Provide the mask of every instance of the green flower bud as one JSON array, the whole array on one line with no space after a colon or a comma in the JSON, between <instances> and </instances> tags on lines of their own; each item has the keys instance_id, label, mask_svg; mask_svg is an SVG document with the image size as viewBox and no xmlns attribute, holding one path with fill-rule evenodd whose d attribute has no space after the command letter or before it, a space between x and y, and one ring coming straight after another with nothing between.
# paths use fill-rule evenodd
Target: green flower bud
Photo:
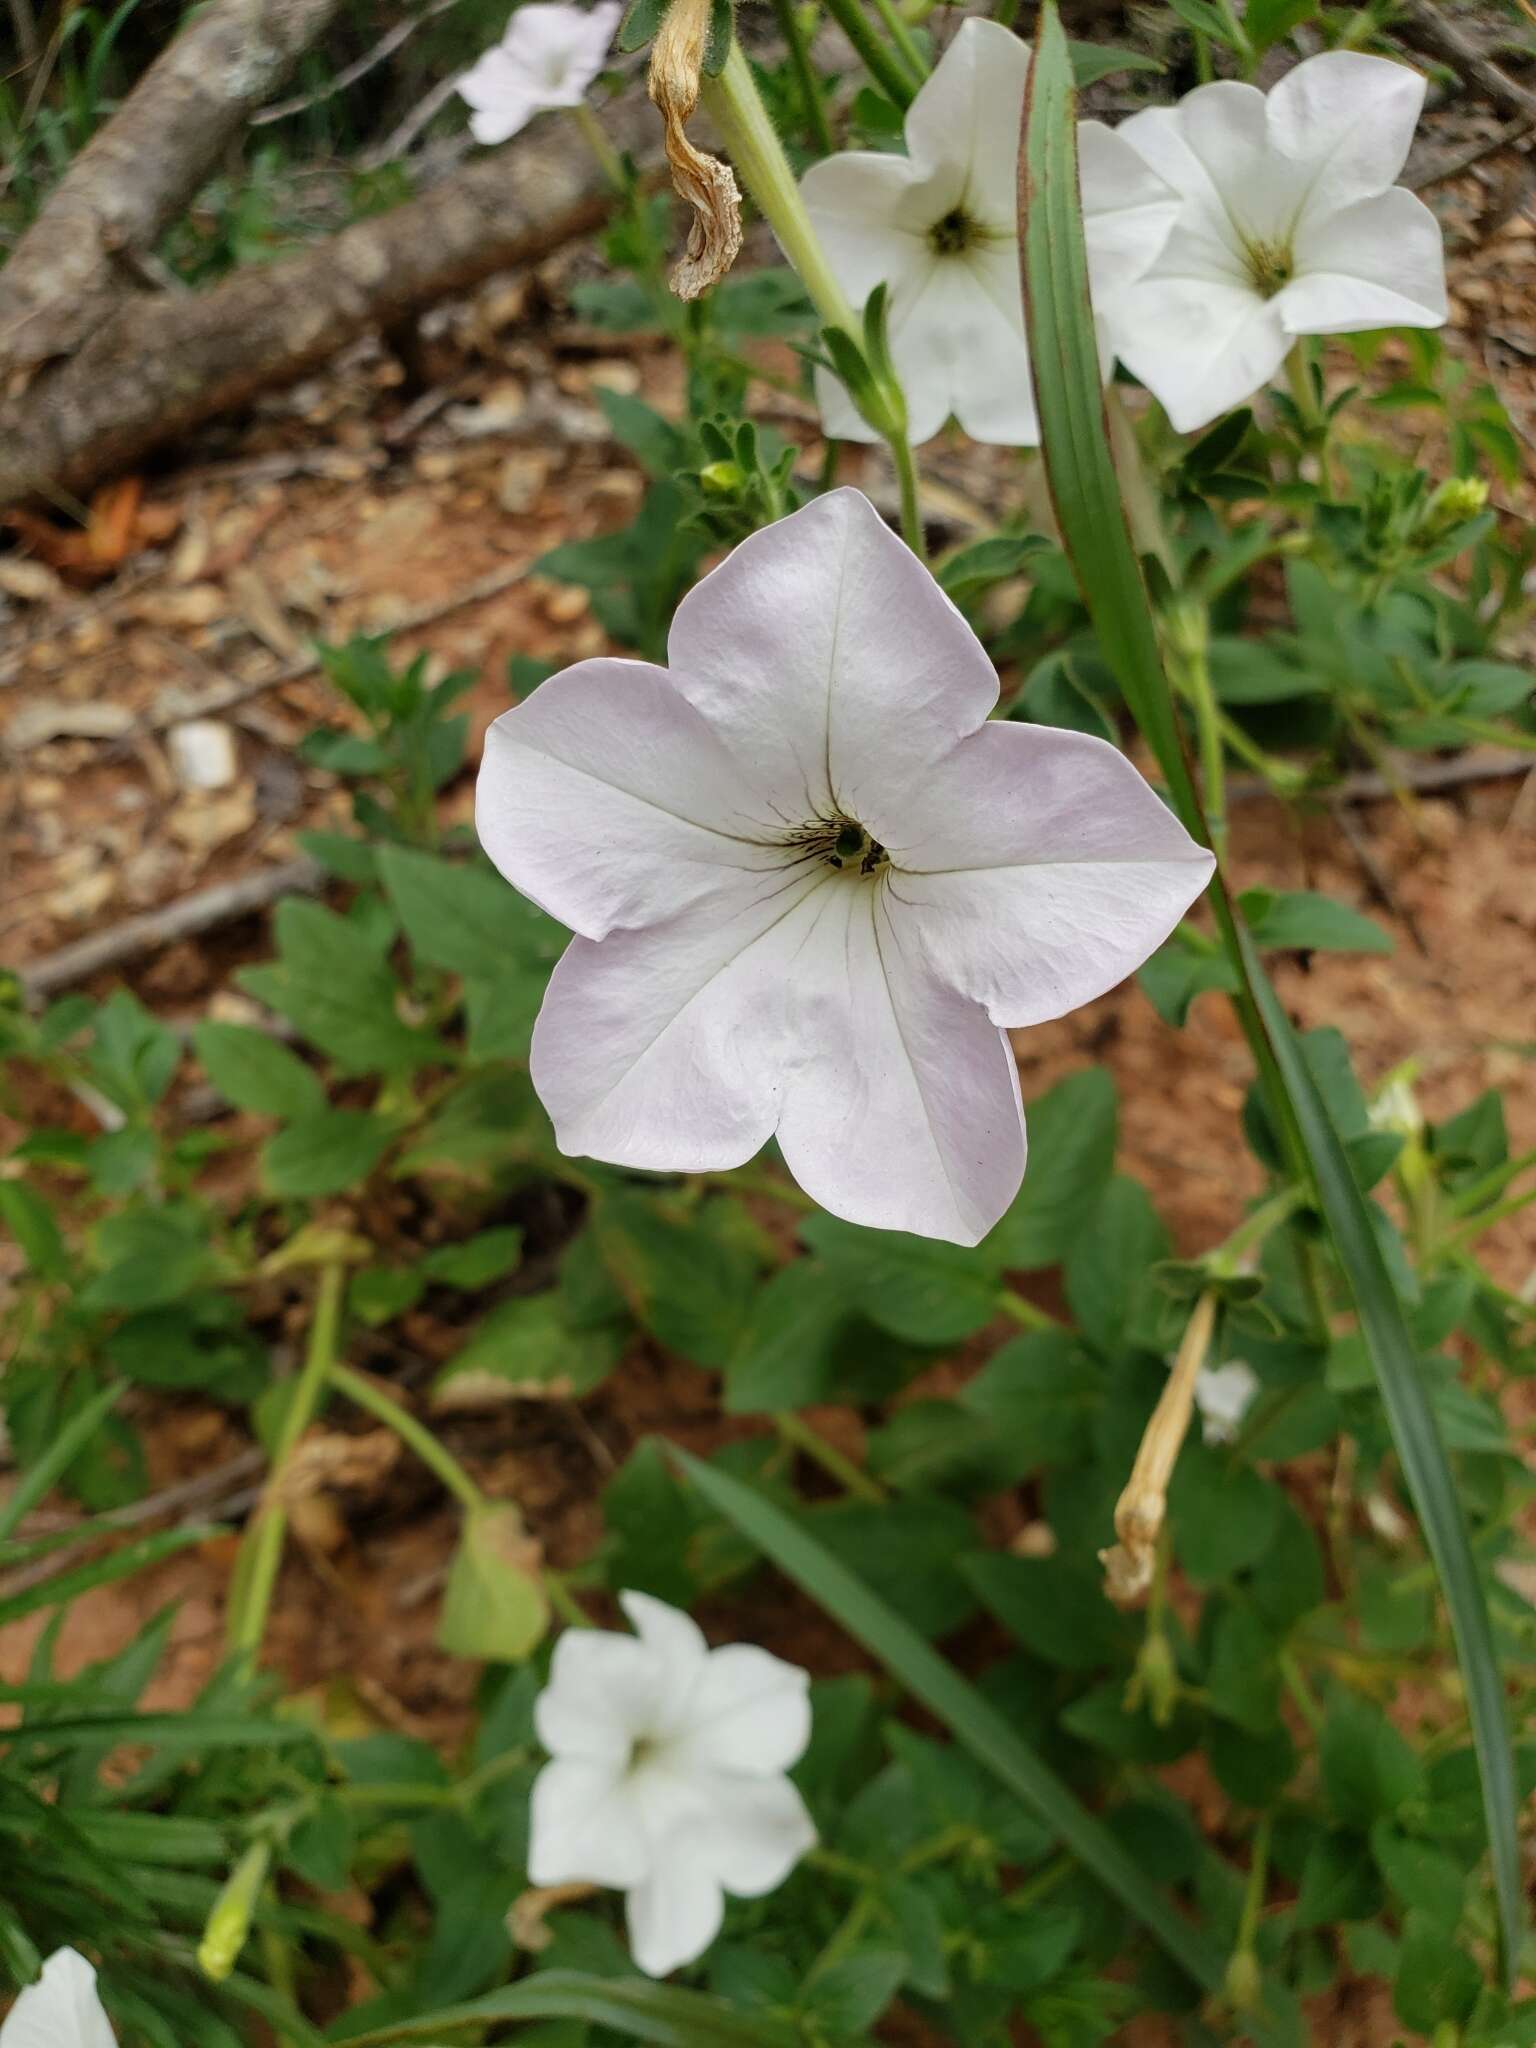
<instances>
[{"instance_id":1,"label":"green flower bud","mask_svg":"<svg viewBox=\"0 0 1536 2048\"><path fill-rule=\"evenodd\" d=\"M231 1973L248 1936L260 1893L265 1882L271 1859L271 1844L265 1840L254 1842L235 1866L211 1910L197 1953L198 1965L212 1982L223 1982Z\"/></svg>"}]
</instances>

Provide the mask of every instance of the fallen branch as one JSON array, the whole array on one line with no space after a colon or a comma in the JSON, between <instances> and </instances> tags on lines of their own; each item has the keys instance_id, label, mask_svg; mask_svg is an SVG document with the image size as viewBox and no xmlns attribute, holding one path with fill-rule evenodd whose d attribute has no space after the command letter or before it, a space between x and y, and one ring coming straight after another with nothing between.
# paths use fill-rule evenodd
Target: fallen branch
<instances>
[{"instance_id":1,"label":"fallen branch","mask_svg":"<svg viewBox=\"0 0 1536 2048\"><path fill-rule=\"evenodd\" d=\"M1515 79L1479 47L1472 37L1456 24L1439 0L1407 0L1393 23L1394 32L1413 47L1450 65L1506 115L1536 120L1536 93Z\"/></svg>"},{"instance_id":2,"label":"fallen branch","mask_svg":"<svg viewBox=\"0 0 1536 2048\"><path fill-rule=\"evenodd\" d=\"M145 74L122 107L75 159L0 274L0 378L23 378L56 357L73 355L124 295L124 260L148 257L161 234L183 212L228 143L338 9L339 0L217 0L201 9Z\"/></svg>"},{"instance_id":3,"label":"fallen branch","mask_svg":"<svg viewBox=\"0 0 1536 2048\"><path fill-rule=\"evenodd\" d=\"M27 1002L38 1003L105 970L256 913L289 893L316 893L326 880L318 865L306 857L276 865L194 893L159 908L128 919L63 948L19 971Z\"/></svg>"},{"instance_id":4,"label":"fallen branch","mask_svg":"<svg viewBox=\"0 0 1536 2048\"><path fill-rule=\"evenodd\" d=\"M143 295L121 302L71 358L44 369L26 391L0 405L0 505L60 488L81 493L267 387L293 382L369 329L390 327L436 301L506 269L533 262L602 225L614 202L611 189L574 127L543 122L533 135L458 173L422 197L380 217L362 221L286 262L242 269L203 294ZM612 109L620 145L650 138L648 109Z\"/></svg>"}]
</instances>

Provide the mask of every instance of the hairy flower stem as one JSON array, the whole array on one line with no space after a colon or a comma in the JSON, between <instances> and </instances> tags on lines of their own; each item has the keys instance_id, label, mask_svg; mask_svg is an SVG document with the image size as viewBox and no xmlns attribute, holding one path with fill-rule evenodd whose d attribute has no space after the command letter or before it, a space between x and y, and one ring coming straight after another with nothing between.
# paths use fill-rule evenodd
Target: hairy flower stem
<instances>
[{"instance_id":1,"label":"hairy flower stem","mask_svg":"<svg viewBox=\"0 0 1536 2048\"><path fill-rule=\"evenodd\" d=\"M293 1452L323 1403L335 1357L345 1289L345 1268L334 1261L321 1269L305 1360L282 1420L282 1426L261 1500L246 1532L236 1565L226 1631L229 1654L254 1662L262 1642L281 1561L288 1516L282 1504L282 1481Z\"/></svg>"},{"instance_id":2,"label":"hairy flower stem","mask_svg":"<svg viewBox=\"0 0 1536 2048\"><path fill-rule=\"evenodd\" d=\"M807 131L814 147L821 156L832 155L835 146L818 77L811 59L808 41L802 28L795 0L773 0L774 13L789 54L790 62L802 101Z\"/></svg>"},{"instance_id":3,"label":"hairy flower stem","mask_svg":"<svg viewBox=\"0 0 1536 2048\"><path fill-rule=\"evenodd\" d=\"M896 469L900 491L902 536L920 561L927 562L926 541L922 524L916 468L910 444L904 433L887 435L887 441Z\"/></svg>"},{"instance_id":4,"label":"hairy flower stem","mask_svg":"<svg viewBox=\"0 0 1536 2048\"><path fill-rule=\"evenodd\" d=\"M1000 1290L997 1302L998 1310L1027 1330L1036 1331L1057 1331L1067 1327L1046 1310L1010 1288L1005 1287Z\"/></svg>"},{"instance_id":5,"label":"hairy flower stem","mask_svg":"<svg viewBox=\"0 0 1536 2048\"><path fill-rule=\"evenodd\" d=\"M719 77L702 81L702 100L718 128L742 185L774 231L782 249L826 326L842 330L863 353L863 328L828 263L780 141L739 44L735 40ZM900 486L903 536L919 559L926 562L915 461L905 434L886 434ZM842 0L831 7L841 22ZM858 0L845 0L857 14Z\"/></svg>"},{"instance_id":6,"label":"hairy flower stem","mask_svg":"<svg viewBox=\"0 0 1536 2048\"><path fill-rule=\"evenodd\" d=\"M861 339L860 327L850 303L831 270L811 222L792 171L739 43L735 40L719 76L702 80L701 96L724 141L741 182L773 230L784 253L816 307L823 324L844 329L856 343Z\"/></svg>"},{"instance_id":7,"label":"hairy flower stem","mask_svg":"<svg viewBox=\"0 0 1536 2048\"><path fill-rule=\"evenodd\" d=\"M1152 1580L1158 1542L1164 1523L1168 1485L1192 1415L1196 1381L1207 1360L1214 1332L1219 1295L1207 1289L1197 1300L1166 1384L1146 1428L1127 1483L1115 1507L1114 1524L1119 1543L1099 1555L1105 1567L1107 1596L1118 1604L1128 1604L1146 1592Z\"/></svg>"}]
</instances>

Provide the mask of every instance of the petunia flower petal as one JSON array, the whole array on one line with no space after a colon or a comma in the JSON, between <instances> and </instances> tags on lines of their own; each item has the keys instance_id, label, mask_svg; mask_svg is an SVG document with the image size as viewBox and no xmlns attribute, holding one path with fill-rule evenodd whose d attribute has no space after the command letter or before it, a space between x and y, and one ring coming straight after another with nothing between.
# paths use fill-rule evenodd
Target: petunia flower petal
<instances>
[{"instance_id":1,"label":"petunia flower petal","mask_svg":"<svg viewBox=\"0 0 1536 2048\"><path fill-rule=\"evenodd\" d=\"M943 984L924 955L898 933L884 898L895 881L874 888L833 886L815 899L821 912L796 957L794 994L799 1018L798 1059L786 1078L777 1136L787 1167L808 1194L831 1213L868 1226L902 1230L965 1244L977 1243L1013 1199L1023 1174L1025 1146L1016 1067L1007 1043L977 1005Z\"/></svg>"},{"instance_id":2,"label":"petunia flower petal","mask_svg":"<svg viewBox=\"0 0 1536 2048\"><path fill-rule=\"evenodd\" d=\"M698 1852L697 1838L690 1827L659 1844L654 1864L646 1878L627 1892L627 1920L630 1949L636 1963L649 1976L660 1978L697 1959L716 1938L723 1918L723 1890Z\"/></svg>"},{"instance_id":3,"label":"petunia flower petal","mask_svg":"<svg viewBox=\"0 0 1536 2048\"><path fill-rule=\"evenodd\" d=\"M690 1757L703 1766L757 1777L782 1772L798 1760L810 1738L811 1724L807 1673L755 1645L732 1644L713 1651L699 1674L689 1698L679 1738Z\"/></svg>"},{"instance_id":4,"label":"petunia flower petal","mask_svg":"<svg viewBox=\"0 0 1536 2048\"><path fill-rule=\"evenodd\" d=\"M1158 272L1128 287L1117 299L1111 313L1115 349L1121 361L1158 397L1175 428L1184 433L1200 428L1268 384L1283 364L1290 342L1276 299L1264 300L1247 287L1206 278L1167 277Z\"/></svg>"},{"instance_id":5,"label":"petunia flower petal","mask_svg":"<svg viewBox=\"0 0 1536 2048\"><path fill-rule=\"evenodd\" d=\"M910 952L927 957L937 978L984 1006L994 1025L1017 1027L1046 1021L1095 998L1124 979L1163 941L1208 883L1214 864L1118 749L1094 737L1041 726L993 721L956 748L909 803L888 893L890 919Z\"/></svg>"},{"instance_id":6,"label":"petunia flower petal","mask_svg":"<svg viewBox=\"0 0 1536 2048\"><path fill-rule=\"evenodd\" d=\"M997 676L975 636L932 577L913 573L914 559L859 491L840 488L747 539L682 601L672 625L668 655L674 683L728 748L783 807L785 820L838 814L855 818L875 791L919 774L924 764L983 719L996 701Z\"/></svg>"},{"instance_id":7,"label":"petunia flower petal","mask_svg":"<svg viewBox=\"0 0 1536 2048\"><path fill-rule=\"evenodd\" d=\"M599 1630L565 1630L555 1645L548 1684L535 1705L535 1725L540 1741L553 1755L621 1765L628 1759L636 1735L649 1731L674 1693L666 1672L646 1645L631 1636ZM680 1689L689 1690L697 1670L691 1667Z\"/></svg>"},{"instance_id":8,"label":"petunia flower petal","mask_svg":"<svg viewBox=\"0 0 1536 2048\"><path fill-rule=\"evenodd\" d=\"M483 846L507 880L562 922L595 941L613 929L645 926L740 882L743 870L760 870L771 858L755 843L778 822L697 710L685 700L665 671L634 661L598 658L565 670L490 726L476 797L476 827Z\"/></svg>"},{"instance_id":9,"label":"petunia flower petal","mask_svg":"<svg viewBox=\"0 0 1536 2048\"><path fill-rule=\"evenodd\" d=\"M1384 58L1343 50L1321 53L1292 68L1268 94L1269 131L1277 152L1306 169L1310 201L1334 210L1383 191L1397 179L1408 154L1425 95L1425 78L1406 66Z\"/></svg>"},{"instance_id":10,"label":"petunia flower petal","mask_svg":"<svg viewBox=\"0 0 1536 2048\"><path fill-rule=\"evenodd\" d=\"M0 2028L0 2048L116 2048L115 2037L96 1989L96 1972L83 1956L71 1948L60 1948L47 1958L38 1981L22 1990Z\"/></svg>"},{"instance_id":11,"label":"petunia flower petal","mask_svg":"<svg viewBox=\"0 0 1536 2048\"><path fill-rule=\"evenodd\" d=\"M782 1077L773 1062L783 1048L787 975L810 914L806 904L828 870L775 872L722 898L696 905L642 933L615 932L600 945L575 939L551 976L532 1038L531 1074L563 1152L618 1164L676 1171L716 1171L742 1164L755 1155L773 1132Z\"/></svg>"},{"instance_id":12,"label":"petunia flower petal","mask_svg":"<svg viewBox=\"0 0 1536 2048\"><path fill-rule=\"evenodd\" d=\"M1086 250L1093 307L1101 314L1120 290L1146 273L1158 258L1181 211L1180 195L1149 160L1120 134L1093 120L1078 125L1079 168Z\"/></svg>"},{"instance_id":13,"label":"petunia flower petal","mask_svg":"<svg viewBox=\"0 0 1536 2048\"><path fill-rule=\"evenodd\" d=\"M890 331L892 361L907 399L909 436L919 446L938 433L951 413L974 439L1001 445L1033 445L1038 439L1038 425L1019 295L1019 258L1015 241L981 246L963 256L932 262L920 294L893 316Z\"/></svg>"},{"instance_id":14,"label":"petunia flower petal","mask_svg":"<svg viewBox=\"0 0 1536 2048\"><path fill-rule=\"evenodd\" d=\"M1439 326L1447 316L1443 238L1436 216L1414 194L1399 186L1323 217L1304 217L1295 242L1300 273L1277 298L1283 322L1292 333L1345 333L1385 326Z\"/></svg>"},{"instance_id":15,"label":"petunia flower petal","mask_svg":"<svg viewBox=\"0 0 1536 2048\"><path fill-rule=\"evenodd\" d=\"M778 1887L817 1840L817 1831L798 1791L786 1776L743 1778L721 1773L709 1782L703 1819L696 1826L690 1852L697 1855L727 1893L739 1897L760 1897Z\"/></svg>"},{"instance_id":16,"label":"petunia flower petal","mask_svg":"<svg viewBox=\"0 0 1536 2048\"><path fill-rule=\"evenodd\" d=\"M905 135L910 161L924 173L951 164L958 166L964 206L992 232L1014 233L1018 142L1031 48L1004 25L978 16L963 20L948 50L913 99L906 116Z\"/></svg>"},{"instance_id":17,"label":"petunia flower petal","mask_svg":"<svg viewBox=\"0 0 1536 2048\"><path fill-rule=\"evenodd\" d=\"M627 1887L642 1881L651 1867L652 1851L637 1802L631 1796L626 1779L626 1762L602 1762L558 1757L540 1771L531 1790L528 1877L536 1885L579 1883Z\"/></svg>"}]
</instances>

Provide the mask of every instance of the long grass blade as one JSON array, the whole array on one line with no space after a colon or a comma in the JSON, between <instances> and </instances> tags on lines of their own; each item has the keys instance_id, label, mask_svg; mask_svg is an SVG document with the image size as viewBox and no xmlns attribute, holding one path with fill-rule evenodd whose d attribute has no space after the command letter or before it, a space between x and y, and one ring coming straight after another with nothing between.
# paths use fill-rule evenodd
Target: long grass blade
<instances>
[{"instance_id":1,"label":"long grass blade","mask_svg":"<svg viewBox=\"0 0 1536 2048\"><path fill-rule=\"evenodd\" d=\"M1026 315L1047 470L1060 527L1099 638L1136 721L1156 754L1175 807L1191 832L1206 838L1201 807L1160 658L1156 630L1111 460L1089 291L1077 169L1072 69L1055 0L1043 0L1032 68L1020 166L1020 208ZM1516 1826L1518 1801L1505 1698L1486 1607L1450 1465L1422 1379L1414 1343L1346 1155L1255 949L1219 876L1211 896L1224 943L1244 982L1239 1006L1278 1128L1314 1189L1353 1296L1405 1477L1439 1578L1458 1652L1478 1759L1506 1972L1514 1971L1525 1925Z\"/></svg>"},{"instance_id":2,"label":"long grass blade","mask_svg":"<svg viewBox=\"0 0 1536 2048\"><path fill-rule=\"evenodd\" d=\"M1174 1906L1112 1834L1031 1751L983 1696L897 1614L802 1527L752 1488L670 1445L669 1449L707 1500L889 1670L909 1692L947 1726L954 1738L1055 1832L1063 1844L1201 1987L1214 1992L1221 1988L1225 1958Z\"/></svg>"},{"instance_id":3,"label":"long grass blade","mask_svg":"<svg viewBox=\"0 0 1536 2048\"><path fill-rule=\"evenodd\" d=\"M336 2037L352 2048L386 2048L386 2044L442 2040L445 2035L502 2020L575 2019L660 2048L793 2048L799 2037L794 2028L766 2017L749 2017L706 1995L636 1980L596 1978L572 1972L547 1971L464 2004L357 2035Z\"/></svg>"}]
</instances>

